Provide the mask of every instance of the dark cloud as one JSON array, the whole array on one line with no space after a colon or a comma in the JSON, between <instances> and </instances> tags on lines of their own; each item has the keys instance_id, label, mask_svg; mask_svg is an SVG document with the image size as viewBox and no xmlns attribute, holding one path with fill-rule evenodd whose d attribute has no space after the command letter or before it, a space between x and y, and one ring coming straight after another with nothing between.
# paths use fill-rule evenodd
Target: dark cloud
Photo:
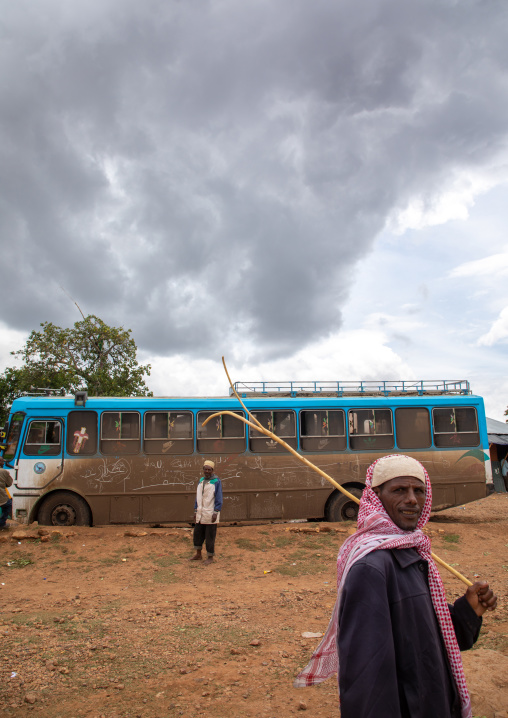
<instances>
[{"instance_id":1,"label":"dark cloud","mask_svg":"<svg viewBox=\"0 0 508 718\"><path fill-rule=\"evenodd\" d=\"M111 323L131 327L138 344L151 353L203 355L242 334L267 357L280 355L339 328L348 288L389 215L417 196L429 202L461 171L487 168L504 148L508 132L506 10L503 2L375 0L366 3L292 0L277 2L118 0L67 4L46 0L37 4L3 2L0 31L4 60L0 68L0 233L3 254L0 275L4 297L13 298L4 316L10 326L30 330L44 319L67 324L79 317L59 287L63 285L84 309Z\"/></svg>"}]
</instances>

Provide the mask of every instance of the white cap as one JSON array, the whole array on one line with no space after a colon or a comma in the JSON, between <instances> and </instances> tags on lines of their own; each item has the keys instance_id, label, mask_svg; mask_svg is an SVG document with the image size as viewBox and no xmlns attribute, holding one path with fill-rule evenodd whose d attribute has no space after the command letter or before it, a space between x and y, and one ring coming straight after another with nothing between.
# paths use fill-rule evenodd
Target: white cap
<instances>
[{"instance_id":1,"label":"white cap","mask_svg":"<svg viewBox=\"0 0 508 718\"><path fill-rule=\"evenodd\" d=\"M371 487L373 487L381 485L390 480L395 478L408 476L416 478L425 484L425 476L424 469L420 462L406 455L393 455L382 458L376 462L373 470Z\"/></svg>"},{"instance_id":2,"label":"white cap","mask_svg":"<svg viewBox=\"0 0 508 718\"><path fill-rule=\"evenodd\" d=\"M214 466L214 462L210 460L205 460L203 466L210 466L213 470Z\"/></svg>"}]
</instances>

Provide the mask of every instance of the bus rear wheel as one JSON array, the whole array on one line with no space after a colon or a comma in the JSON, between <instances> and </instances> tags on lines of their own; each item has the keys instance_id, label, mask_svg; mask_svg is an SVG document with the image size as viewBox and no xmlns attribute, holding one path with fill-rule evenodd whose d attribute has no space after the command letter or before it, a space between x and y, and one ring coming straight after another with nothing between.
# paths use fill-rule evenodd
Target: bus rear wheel
<instances>
[{"instance_id":1,"label":"bus rear wheel","mask_svg":"<svg viewBox=\"0 0 508 718\"><path fill-rule=\"evenodd\" d=\"M358 514L358 504L348 497L341 493L337 492L330 500L327 509L326 516L327 520L331 522L356 521ZM362 491L357 488L353 487L350 488L346 486L345 488L352 494L360 498L362 493Z\"/></svg>"},{"instance_id":2,"label":"bus rear wheel","mask_svg":"<svg viewBox=\"0 0 508 718\"><path fill-rule=\"evenodd\" d=\"M79 496L71 492L60 491L52 494L44 501L38 512L38 523L42 525L57 526L91 526L91 512L86 502Z\"/></svg>"}]
</instances>

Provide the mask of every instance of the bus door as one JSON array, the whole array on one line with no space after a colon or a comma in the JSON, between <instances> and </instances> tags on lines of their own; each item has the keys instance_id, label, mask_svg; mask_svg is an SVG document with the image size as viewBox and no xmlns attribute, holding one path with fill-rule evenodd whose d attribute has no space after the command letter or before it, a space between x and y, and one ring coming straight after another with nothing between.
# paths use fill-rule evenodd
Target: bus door
<instances>
[{"instance_id":1,"label":"bus door","mask_svg":"<svg viewBox=\"0 0 508 718\"><path fill-rule=\"evenodd\" d=\"M15 484L18 489L41 489L45 488L63 473L63 453L64 419L51 417L47 419L43 418L32 419L28 421L23 434L23 442L15 465L16 473Z\"/></svg>"}]
</instances>

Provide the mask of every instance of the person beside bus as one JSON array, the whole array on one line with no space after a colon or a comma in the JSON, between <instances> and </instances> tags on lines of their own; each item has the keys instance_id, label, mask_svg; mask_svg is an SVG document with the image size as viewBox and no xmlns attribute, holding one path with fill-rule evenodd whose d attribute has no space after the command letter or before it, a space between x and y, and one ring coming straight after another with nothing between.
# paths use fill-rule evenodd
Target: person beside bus
<instances>
[{"instance_id":1,"label":"person beside bus","mask_svg":"<svg viewBox=\"0 0 508 718\"><path fill-rule=\"evenodd\" d=\"M5 460L0 456L0 530L6 530L7 528L6 523L7 519L12 513L12 499L7 489L7 487L11 486L13 482L12 476L10 474L4 467Z\"/></svg>"},{"instance_id":2,"label":"person beside bus","mask_svg":"<svg viewBox=\"0 0 508 718\"><path fill-rule=\"evenodd\" d=\"M198 484L194 509L194 519L195 523L193 539L196 553L190 560L194 561L201 560L203 543L205 542L207 557L204 563L206 565L212 563L214 559L216 533L223 501L221 481L214 472L214 462L206 460L203 466L203 475L200 479Z\"/></svg>"},{"instance_id":3,"label":"person beside bus","mask_svg":"<svg viewBox=\"0 0 508 718\"><path fill-rule=\"evenodd\" d=\"M508 491L508 454L504 456L504 457L500 462L502 475L505 485Z\"/></svg>"},{"instance_id":4,"label":"person beside bus","mask_svg":"<svg viewBox=\"0 0 508 718\"><path fill-rule=\"evenodd\" d=\"M308 664L294 682L297 687L315 684L338 671L341 717L347 718L470 718L472 714L460 653L472 647L478 637L484 611L496 609L497 599L487 582L476 582L451 606L447 604L440 574L431 556L430 539L421 531L431 516L431 486L427 472L417 460L403 455L389 455L378 460L369 467L358 516L358 532L344 542L338 557L338 598L327 633Z\"/></svg>"}]
</instances>

